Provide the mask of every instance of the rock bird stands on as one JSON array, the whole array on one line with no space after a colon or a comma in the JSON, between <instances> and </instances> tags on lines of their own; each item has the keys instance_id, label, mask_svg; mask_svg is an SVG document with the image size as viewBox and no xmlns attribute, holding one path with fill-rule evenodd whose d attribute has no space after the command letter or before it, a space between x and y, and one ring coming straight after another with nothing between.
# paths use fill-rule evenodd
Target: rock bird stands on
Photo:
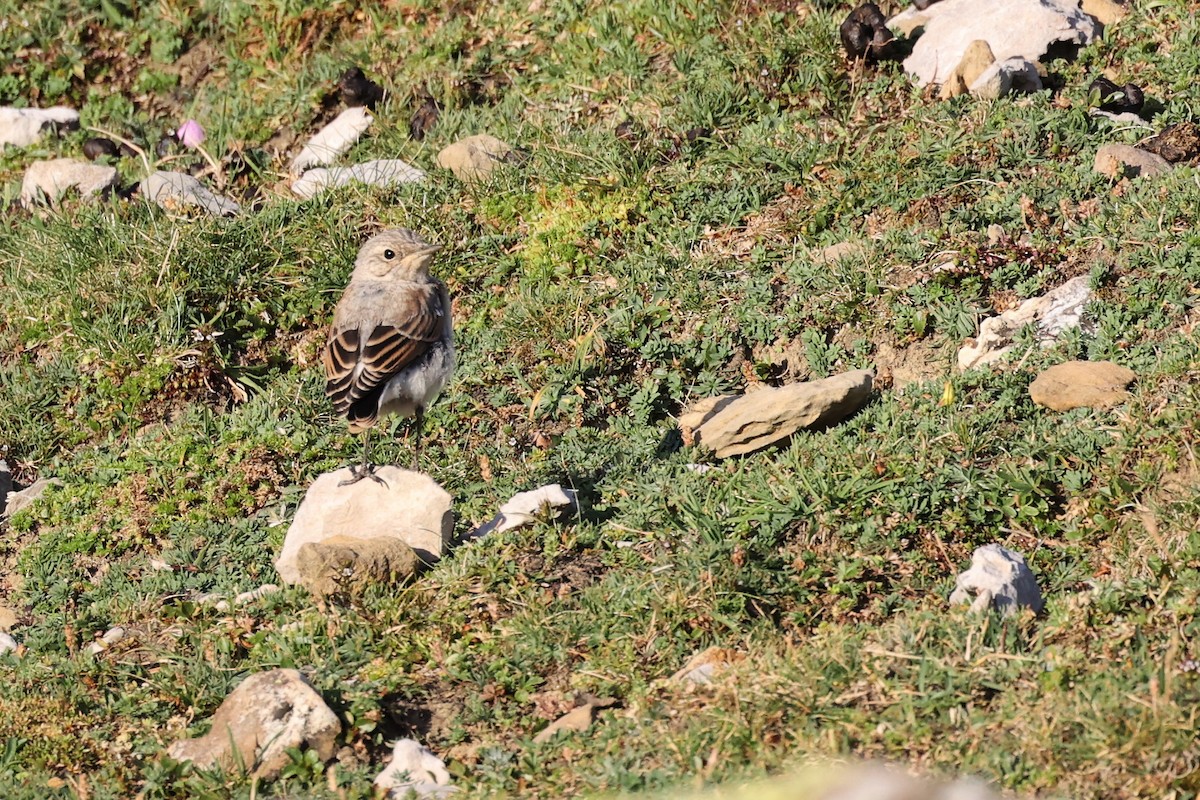
<instances>
[{"instance_id":1,"label":"rock bird stands on","mask_svg":"<svg viewBox=\"0 0 1200 800\"><path fill-rule=\"evenodd\" d=\"M420 451L420 435L424 411L444 387L454 368L450 298L444 283L428 274L429 266L440 245L430 244L408 229L385 230L367 241L360 250L348 285L336 308L323 359L327 381L326 392L338 413L346 417L352 433L363 432L363 464L350 467L352 478L342 484L352 484L367 476L381 483L368 459L367 437L380 416L391 414L415 417L414 466Z\"/></svg>"}]
</instances>

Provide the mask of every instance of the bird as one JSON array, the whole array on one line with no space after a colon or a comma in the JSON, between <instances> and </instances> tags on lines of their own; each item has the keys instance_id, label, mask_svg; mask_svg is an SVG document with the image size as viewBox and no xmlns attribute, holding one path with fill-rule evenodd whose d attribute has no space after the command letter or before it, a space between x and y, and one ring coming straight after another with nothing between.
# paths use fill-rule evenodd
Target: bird
<instances>
[{"instance_id":1,"label":"bird","mask_svg":"<svg viewBox=\"0 0 1200 800\"><path fill-rule=\"evenodd\" d=\"M449 381L455 366L450 297L446 285L430 274L429 267L442 246L428 242L411 229L397 228L382 231L365 242L358 253L348 284L335 309L328 339L322 357L326 380L325 392L337 412L348 421L351 433L363 433L363 462L350 468L351 477L339 485L351 485L367 477L386 486L369 460L368 433L380 418L391 414L414 418L414 471L420 454L420 437L424 413Z\"/></svg>"}]
</instances>

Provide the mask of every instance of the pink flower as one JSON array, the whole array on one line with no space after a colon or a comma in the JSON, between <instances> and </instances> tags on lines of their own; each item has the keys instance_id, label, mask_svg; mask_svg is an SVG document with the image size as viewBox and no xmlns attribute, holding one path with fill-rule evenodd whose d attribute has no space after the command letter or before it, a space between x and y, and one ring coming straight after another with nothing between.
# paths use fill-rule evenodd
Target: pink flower
<instances>
[{"instance_id":1,"label":"pink flower","mask_svg":"<svg viewBox=\"0 0 1200 800\"><path fill-rule=\"evenodd\" d=\"M176 136L179 141L186 147L192 148L197 146L205 140L205 132L199 123L192 119L188 119L177 129Z\"/></svg>"}]
</instances>

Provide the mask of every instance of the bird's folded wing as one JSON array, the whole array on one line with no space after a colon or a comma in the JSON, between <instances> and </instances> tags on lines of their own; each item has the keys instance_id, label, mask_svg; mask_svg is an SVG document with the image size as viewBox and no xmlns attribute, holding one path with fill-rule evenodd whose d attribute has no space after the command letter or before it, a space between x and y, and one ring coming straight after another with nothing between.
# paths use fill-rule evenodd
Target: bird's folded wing
<instances>
[{"instance_id":1,"label":"bird's folded wing","mask_svg":"<svg viewBox=\"0 0 1200 800\"><path fill-rule=\"evenodd\" d=\"M369 330L357 326L335 327L323 355L327 380L326 393L340 413L345 413L354 402L367 396L398 373L421 358L441 335L444 315L440 296L434 292L405 292L387 322L371 325Z\"/></svg>"}]
</instances>

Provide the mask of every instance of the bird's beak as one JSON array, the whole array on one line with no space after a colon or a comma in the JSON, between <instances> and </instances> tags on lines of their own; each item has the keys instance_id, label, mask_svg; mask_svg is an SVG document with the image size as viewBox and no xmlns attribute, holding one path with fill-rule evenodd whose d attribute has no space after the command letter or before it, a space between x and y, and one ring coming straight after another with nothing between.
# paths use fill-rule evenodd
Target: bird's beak
<instances>
[{"instance_id":1,"label":"bird's beak","mask_svg":"<svg viewBox=\"0 0 1200 800\"><path fill-rule=\"evenodd\" d=\"M418 252L423 255L432 255L443 249L443 246L439 244L429 244L419 250Z\"/></svg>"}]
</instances>

